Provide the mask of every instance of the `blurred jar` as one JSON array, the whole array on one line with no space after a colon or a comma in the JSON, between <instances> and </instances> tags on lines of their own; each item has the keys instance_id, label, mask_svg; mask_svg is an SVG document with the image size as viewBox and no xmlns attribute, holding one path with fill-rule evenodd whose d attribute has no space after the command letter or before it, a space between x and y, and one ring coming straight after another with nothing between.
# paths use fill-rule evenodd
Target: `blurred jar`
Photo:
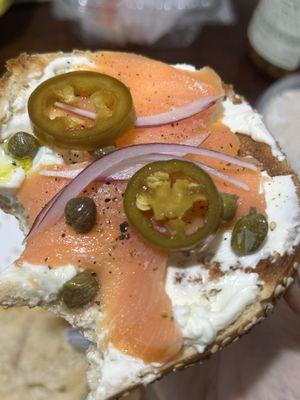
<instances>
[{"instance_id":1,"label":"blurred jar","mask_svg":"<svg viewBox=\"0 0 300 400\"><path fill-rule=\"evenodd\" d=\"M233 15L229 0L54 0L54 8L56 16L63 19L72 19L78 21L82 38L89 42L101 41L123 46L129 43L143 45L150 45L158 42L161 47L182 47L190 45L201 29L204 22L213 20L225 23L232 22Z\"/></svg>"},{"instance_id":2,"label":"blurred jar","mask_svg":"<svg viewBox=\"0 0 300 400\"><path fill-rule=\"evenodd\" d=\"M250 44L250 55L256 65L273 77L279 77L296 71L300 66L300 0L261 0L254 13L248 28L248 36Z\"/></svg>"},{"instance_id":3,"label":"blurred jar","mask_svg":"<svg viewBox=\"0 0 300 400\"><path fill-rule=\"evenodd\" d=\"M300 178L300 159L299 155L300 141L300 83L300 74L296 73L277 81L266 90L260 98L256 105L259 112L263 115L266 126L275 138L286 155L291 166Z\"/></svg>"}]
</instances>

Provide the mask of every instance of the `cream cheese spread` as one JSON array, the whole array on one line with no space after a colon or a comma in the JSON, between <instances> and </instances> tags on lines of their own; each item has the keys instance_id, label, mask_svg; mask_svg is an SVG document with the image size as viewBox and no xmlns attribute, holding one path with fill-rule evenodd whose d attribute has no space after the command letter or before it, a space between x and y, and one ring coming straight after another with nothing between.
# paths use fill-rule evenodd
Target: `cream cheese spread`
<instances>
[{"instance_id":1,"label":"cream cheese spread","mask_svg":"<svg viewBox=\"0 0 300 400\"><path fill-rule=\"evenodd\" d=\"M5 153L0 145L0 195L5 196L3 197L9 198L13 196L18 188L22 185L26 175L22 167L16 165L13 159L7 155Z\"/></svg>"},{"instance_id":2,"label":"cream cheese spread","mask_svg":"<svg viewBox=\"0 0 300 400\"><path fill-rule=\"evenodd\" d=\"M276 157L280 161L284 160L285 157L278 147L275 140L269 132L265 126L261 115L252 108L247 102L243 101L235 105L230 98L226 98L222 103L223 107L223 111L222 122L232 130L233 132L248 135L254 140L259 142L263 142L271 147L273 156Z\"/></svg>"},{"instance_id":3,"label":"cream cheese spread","mask_svg":"<svg viewBox=\"0 0 300 400\"><path fill-rule=\"evenodd\" d=\"M13 304L13 300L24 305L35 306L42 302L44 303L48 303L56 299L57 295L64 283L76 275L77 270L73 265L68 265L56 268L50 269L46 266L36 265L25 263L20 267L12 264L0 273L0 281L1 303L3 305L8 305Z\"/></svg>"},{"instance_id":4,"label":"cream cheese spread","mask_svg":"<svg viewBox=\"0 0 300 400\"><path fill-rule=\"evenodd\" d=\"M15 160L10 157L6 154L0 145L0 195L4 196L8 200L13 200L15 194L18 189L23 183L26 176L26 172L21 165L18 165ZM33 160L32 165L27 171L27 173L31 173L38 169L42 166L56 164L63 164L64 162L63 158L56 152L50 148L45 146L41 146Z\"/></svg>"},{"instance_id":5,"label":"cream cheese spread","mask_svg":"<svg viewBox=\"0 0 300 400\"><path fill-rule=\"evenodd\" d=\"M112 344L109 344L102 354L99 352L95 345L91 345L87 353L87 358L90 365L87 373L88 381L91 391L87 399L88 400L103 400L120 392L131 386L139 384L148 384L157 378L158 370L161 364L155 363L146 364L142 360L125 354L116 349Z\"/></svg>"},{"instance_id":6,"label":"cream cheese spread","mask_svg":"<svg viewBox=\"0 0 300 400\"><path fill-rule=\"evenodd\" d=\"M243 312L246 306L254 302L259 292L259 279L257 273L246 273L240 270L233 271L221 277L214 280L211 279L207 270L203 268L198 264L187 268L178 268L171 265L168 269L166 284L166 290L172 302L175 318L182 331L183 338L186 344L195 347L198 352L203 352L208 344L212 343L216 337L218 332L228 326L238 318Z\"/></svg>"},{"instance_id":7,"label":"cream cheese spread","mask_svg":"<svg viewBox=\"0 0 300 400\"><path fill-rule=\"evenodd\" d=\"M299 202L295 185L291 176L282 176L270 177L264 172L264 177L263 188L265 193L266 205L266 211L270 227L267 238L261 249L253 254L242 257L237 256L231 249L231 232L230 230L217 234L213 242L207 250L212 256L209 262L218 262L223 271L227 271L232 267L249 268L247 267L255 268L260 261L271 256L275 258L278 254L282 256L287 252L292 252L295 246L299 245L300 239L300 213Z\"/></svg>"},{"instance_id":8,"label":"cream cheese spread","mask_svg":"<svg viewBox=\"0 0 300 400\"><path fill-rule=\"evenodd\" d=\"M46 146L42 146L38 151L33 161L31 171L33 171L40 168L41 166L57 164L64 164L64 161L61 155L60 155L52 149Z\"/></svg>"}]
</instances>

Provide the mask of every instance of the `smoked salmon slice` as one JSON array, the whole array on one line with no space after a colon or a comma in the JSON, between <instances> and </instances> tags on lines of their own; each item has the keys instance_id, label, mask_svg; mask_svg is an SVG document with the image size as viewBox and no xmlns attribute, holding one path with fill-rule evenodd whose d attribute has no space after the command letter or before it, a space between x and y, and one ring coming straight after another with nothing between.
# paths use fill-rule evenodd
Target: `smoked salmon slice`
<instances>
[{"instance_id":1,"label":"smoked salmon slice","mask_svg":"<svg viewBox=\"0 0 300 400\"><path fill-rule=\"evenodd\" d=\"M205 73L193 76L188 72L173 67L167 64L138 55L128 53L114 52L102 52L94 55L91 59L97 66L88 68L111 76L121 81L130 89L133 99L135 109L138 116L142 116L162 113L168 111L172 108L179 108L205 96L224 95L220 79L217 74L210 70L211 74L208 79L209 72L205 70ZM205 77L202 81L203 74Z\"/></svg>"},{"instance_id":2,"label":"smoked salmon slice","mask_svg":"<svg viewBox=\"0 0 300 400\"><path fill-rule=\"evenodd\" d=\"M264 214L266 205L263 191L261 189L261 175L260 171L254 171L232 165L209 157L190 156L187 158L200 161L216 169L232 178L245 184L249 187L249 191L237 188L237 187L214 176L213 179L219 191L238 195L238 209L232 224L236 222L241 216L248 214L251 207L255 207L257 211ZM206 131L209 133L209 137L201 145L201 147L218 151L233 156L237 156L240 148L240 143L239 139L235 133L231 132L229 128L224 125L219 121L218 121L209 125Z\"/></svg>"},{"instance_id":3,"label":"smoked salmon slice","mask_svg":"<svg viewBox=\"0 0 300 400\"><path fill-rule=\"evenodd\" d=\"M97 206L97 225L87 234L78 234L71 228L67 226L63 217L50 229L28 240L25 251L18 262L20 266L24 262L40 265L47 265L51 268L69 264L89 269L97 273L101 287L99 300L106 319L98 323L98 329L106 333L106 340L125 353L141 358L148 362L158 361L163 362L169 360L179 352L182 345L181 334L173 318L171 302L164 289L167 255L153 248L145 242L128 227L125 233L120 230L120 225L127 221L123 209L123 194L126 183L94 183L81 194L93 198ZM42 176L37 172L28 177L18 193L19 200L28 211L31 223L44 205L68 182L64 179Z\"/></svg>"},{"instance_id":4,"label":"smoked salmon slice","mask_svg":"<svg viewBox=\"0 0 300 400\"><path fill-rule=\"evenodd\" d=\"M96 65L92 70L110 75L118 79L128 86L131 92L137 116L145 116L167 112L174 108L179 108L206 96L225 96L220 77L211 69L207 67L195 73L184 71L161 62L152 60L145 57L133 54L113 52L101 52L94 56L93 60ZM156 127L132 129L118 140L117 145L121 147L137 144L159 142L182 143L191 138L199 135L199 130L204 129L209 118L213 116L218 106L213 106L193 117L176 123Z\"/></svg>"}]
</instances>

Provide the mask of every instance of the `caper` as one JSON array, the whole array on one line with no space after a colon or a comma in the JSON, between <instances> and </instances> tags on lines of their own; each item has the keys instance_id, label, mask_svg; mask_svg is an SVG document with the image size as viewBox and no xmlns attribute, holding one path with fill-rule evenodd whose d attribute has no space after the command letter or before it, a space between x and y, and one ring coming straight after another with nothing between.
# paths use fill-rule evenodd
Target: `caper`
<instances>
[{"instance_id":1,"label":"caper","mask_svg":"<svg viewBox=\"0 0 300 400\"><path fill-rule=\"evenodd\" d=\"M71 227L78 233L86 233L90 231L93 227L95 225L97 212L96 207L94 200L88 197L77 197L69 200L66 205L64 211L66 222Z\"/></svg>"},{"instance_id":2,"label":"caper","mask_svg":"<svg viewBox=\"0 0 300 400\"><path fill-rule=\"evenodd\" d=\"M223 212L222 217L223 221L228 222L230 222L234 217L236 213L237 209L237 203L238 197L235 195L230 194L226 193L220 193L223 205Z\"/></svg>"},{"instance_id":3,"label":"caper","mask_svg":"<svg viewBox=\"0 0 300 400\"><path fill-rule=\"evenodd\" d=\"M116 150L117 149L114 145L110 145L110 146L103 147L94 149L94 150L89 151L89 154L94 157L94 158L99 159L108 154Z\"/></svg>"},{"instance_id":4,"label":"caper","mask_svg":"<svg viewBox=\"0 0 300 400\"><path fill-rule=\"evenodd\" d=\"M39 149L40 145L37 139L32 135L28 133L24 132L18 132L9 139L8 144L8 151L13 157L18 159L27 157L33 159L37 153Z\"/></svg>"},{"instance_id":5,"label":"caper","mask_svg":"<svg viewBox=\"0 0 300 400\"><path fill-rule=\"evenodd\" d=\"M64 284L60 292L60 296L65 305L69 308L81 307L87 304L92 301L95 297L99 289L98 281L89 272L85 271L77 274L71 279Z\"/></svg>"},{"instance_id":6,"label":"caper","mask_svg":"<svg viewBox=\"0 0 300 400\"><path fill-rule=\"evenodd\" d=\"M268 231L268 223L266 219L262 214L258 213L255 208L251 208L249 214L239 219L235 225L232 233L231 244L232 248L236 254L240 256L244 256L252 253L258 250L262 245L267 235Z\"/></svg>"}]
</instances>

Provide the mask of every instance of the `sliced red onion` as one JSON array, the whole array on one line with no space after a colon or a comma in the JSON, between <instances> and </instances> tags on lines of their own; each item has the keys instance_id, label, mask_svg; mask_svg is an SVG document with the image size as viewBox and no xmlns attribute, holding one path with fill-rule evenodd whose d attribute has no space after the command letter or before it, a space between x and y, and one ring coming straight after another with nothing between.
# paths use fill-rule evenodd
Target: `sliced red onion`
<instances>
[{"instance_id":1,"label":"sliced red onion","mask_svg":"<svg viewBox=\"0 0 300 400\"><path fill-rule=\"evenodd\" d=\"M210 133L206 133L199 135L195 135L195 136L188 139L180 143L181 144L192 146L196 146L197 147L201 145L210 135Z\"/></svg>"},{"instance_id":2,"label":"sliced red onion","mask_svg":"<svg viewBox=\"0 0 300 400\"><path fill-rule=\"evenodd\" d=\"M153 115L137 117L135 124L135 126L139 128L143 127L144 128L164 125L177 122L191 117L207 109L213 105L224 96L217 95L219 96L208 96L200 99L181 107L173 108L167 112ZM60 102L55 102L54 105L59 108L93 120L97 120L97 114L93 112L89 111L76 107Z\"/></svg>"},{"instance_id":3,"label":"sliced red onion","mask_svg":"<svg viewBox=\"0 0 300 400\"><path fill-rule=\"evenodd\" d=\"M97 114L93 112L82 109L77 107L71 106L67 104L60 102L54 102L54 105L58 108L62 109L87 118L94 120L96 120L97 116Z\"/></svg>"},{"instance_id":4,"label":"sliced red onion","mask_svg":"<svg viewBox=\"0 0 300 400\"><path fill-rule=\"evenodd\" d=\"M50 201L46 207L42 210L34 222L28 236L50 227L62 216L66 203L72 198L77 196L92 182L98 179L103 180L113 177L117 173L137 163L137 157L146 161L146 156L157 154L163 160L162 154L170 158L179 157L183 157L188 154L195 154L208 156L216 158L248 168L257 170L254 166L243 161L230 156L226 156L220 153L213 151L185 145L173 144L166 144L157 143L151 144L136 145L122 148L104 156L100 159L95 161L78 174L78 176L62 189L56 197ZM218 173L219 177L229 179L225 175ZM205 166L206 169L210 167Z\"/></svg>"},{"instance_id":5,"label":"sliced red onion","mask_svg":"<svg viewBox=\"0 0 300 400\"><path fill-rule=\"evenodd\" d=\"M149 153L144 155L131 158L123 161L122 169L120 165L118 169L113 175L103 177L103 176L95 178L95 180L127 180L131 178L133 174L146 164L153 161L166 160L177 158L182 159L187 154L191 154L190 152L186 152L182 156L172 153L166 154L158 152L159 153ZM210 174L247 191L249 190L249 187L244 183L229 177L229 176L215 169L197 161L192 161ZM68 179L74 179L85 169L81 168L76 169L72 168L73 169L60 171L54 170L41 170L40 174L45 176L60 177ZM149 146L153 147L153 145L146 144L148 145L141 145L133 146L131 147L145 146ZM174 146L172 145L166 145L168 146ZM163 144L164 147L167 146ZM174 145L178 146L182 145Z\"/></svg>"},{"instance_id":6,"label":"sliced red onion","mask_svg":"<svg viewBox=\"0 0 300 400\"><path fill-rule=\"evenodd\" d=\"M39 171L40 175L54 177L59 177L69 179L74 179L86 166L84 168L80 167L81 168L75 168L67 170L43 170ZM181 144L198 147L199 146L210 136L210 133L205 133L188 139L182 143ZM252 161L251 164L253 164Z\"/></svg>"},{"instance_id":7,"label":"sliced red onion","mask_svg":"<svg viewBox=\"0 0 300 400\"><path fill-rule=\"evenodd\" d=\"M262 163L258 160L252 156L246 156L242 158L240 158L247 162L254 165L259 169L263 168L262 167Z\"/></svg>"},{"instance_id":8,"label":"sliced red onion","mask_svg":"<svg viewBox=\"0 0 300 400\"><path fill-rule=\"evenodd\" d=\"M224 181L229 183L233 185L246 191L250 190L248 185L244 183L234 179L225 174L220 172L217 170L202 163L196 161L188 160L182 157L175 157L171 155L161 154L151 154L151 155L144 157L145 161L144 165L150 162L159 161L159 160L163 160L167 161L175 158L176 159L185 160L191 162L195 164L204 170L208 173L221 179ZM133 175L139 168L132 174ZM127 178L129 180L131 176Z\"/></svg>"},{"instance_id":9,"label":"sliced red onion","mask_svg":"<svg viewBox=\"0 0 300 400\"><path fill-rule=\"evenodd\" d=\"M73 179L77 177L79 173L80 173L85 169L83 168L76 168L76 169L56 170L41 170L40 169L39 174L43 176L54 177L64 178L72 180Z\"/></svg>"},{"instance_id":10,"label":"sliced red onion","mask_svg":"<svg viewBox=\"0 0 300 400\"><path fill-rule=\"evenodd\" d=\"M250 189L248 185L244 183L234 179L223 173L222 173L215 169L201 163L197 162L196 163L197 165L208 173L221 179L222 180L231 184L246 191L249 191Z\"/></svg>"},{"instance_id":11,"label":"sliced red onion","mask_svg":"<svg viewBox=\"0 0 300 400\"><path fill-rule=\"evenodd\" d=\"M32 234L35 226L39 226L42 223L45 216L50 210L54 204L56 200L64 190L64 186L54 197L50 199L48 203L46 203L46 204L41 211L37 216L34 221L24 241Z\"/></svg>"},{"instance_id":12,"label":"sliced red onion","mask_svg":"<svg viewBox=\"0 0 300 400\"><path fill-rule=\"evenodd\" d=\"M204 149L192 146L176 144L155 143L151 144L135 145L117 150L118 153L125 149L132 150L132 154L127 161L129 166L131 163L130 158L134 158L136 161L136 157L142 156L142 157L153 154L166 154L173 157L183 157L189 154L194 154L213 158L248 169L256 171L258 170L257 166L250 162L215 151L214 150ZM73 179L76 175L84 169L82 168L78 169L72 168L71 170L63 171L57 171L43 170L39 173L43 174L41 175L63 177ZM125 165L127 160L122 160L123 165ZM116 172L120 172L118 168Z\"/></svg>"},{"instance_id":13,"label":"sliced red onion","mask_svg":"<svg viewBox=\"0 0 300 400\"><path fill-rule=\"evenodd\" d=\"M143 127L143 128L163 125L178 122L185 119L189 118L207 109L213 105L224 96L217 95L219 96L208 96L200 99L181 107L173 108L167 112L154 115L144 116L137 117L135 124L136 127Z\"/></svg>"},{"instance_id":14,"label":"sliced red onion","mask_svg":"<svg viewBox=\"0 0 300 400\"><path fill-rule=\"evenodd\" d=\"M127 160L133 164L129 166L125 166L116 173L110 176L107 176L103 179L96 178L96 180L105 181L117 181L128 180L141 168L147 164L151 162L157 161L161 161L175 159L186 160L185 158L181 157L175 157L171 155L163 154L151 154L144 156ZM221 179L233 185L246 191L249 191L249 187L244 183L234 179L223 173L202 163L194 161L187 160L197 165L208 173ZM40 174L44 176L65 178L71 180L76 178L83 170L83 168L79 168L77 169L56 171L58 170L41 170Z\"/></svg>"}]
</instances>

